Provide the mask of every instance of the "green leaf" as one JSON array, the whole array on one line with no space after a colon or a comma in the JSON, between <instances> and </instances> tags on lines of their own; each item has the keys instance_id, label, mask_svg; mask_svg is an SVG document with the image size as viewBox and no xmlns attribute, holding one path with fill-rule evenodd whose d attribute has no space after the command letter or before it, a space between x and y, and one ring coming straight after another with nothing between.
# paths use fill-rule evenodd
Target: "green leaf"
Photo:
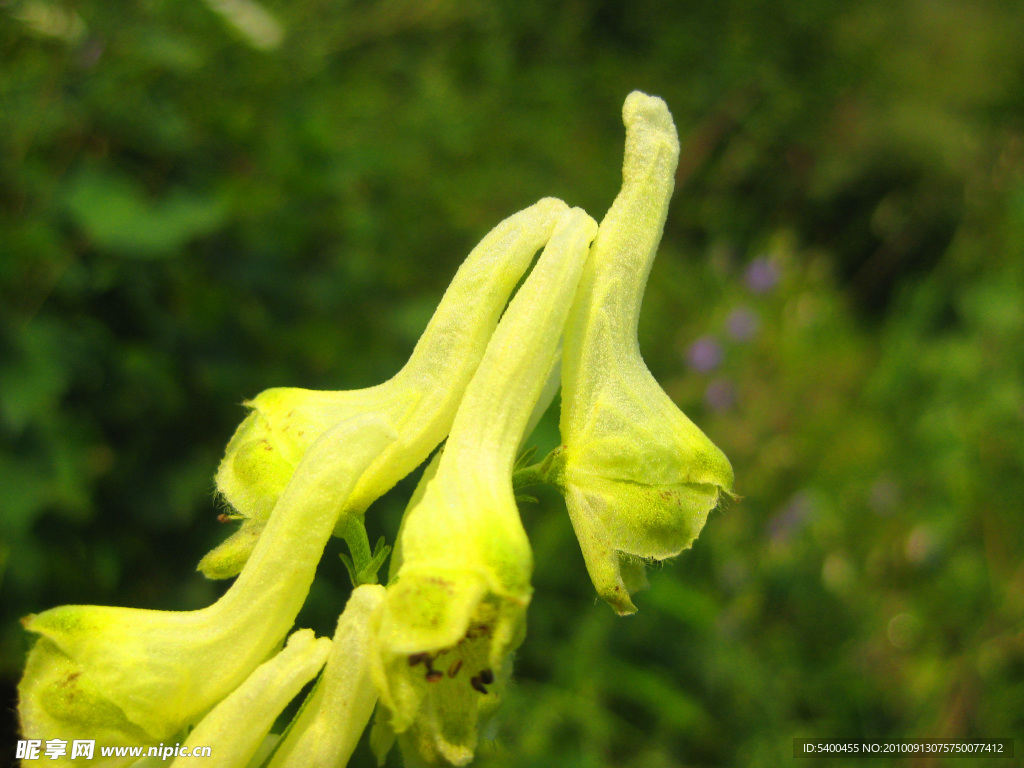
<instances>
[{"instance_id":1,"label":"green leaf","mask_svg":"<svg viewBox=\"0 0 1024 768\"><path fill-rule=\"evenodd\" d=\"M73 222L80 227L95 247L129 257L148 259L172 256L191 240L214 231L224 223L228 209L226 198L174 188L160 198L150 198L135 179L114 172L85 168L71 182L65 200L65 207Z\"/></svg>"}]
</instances>

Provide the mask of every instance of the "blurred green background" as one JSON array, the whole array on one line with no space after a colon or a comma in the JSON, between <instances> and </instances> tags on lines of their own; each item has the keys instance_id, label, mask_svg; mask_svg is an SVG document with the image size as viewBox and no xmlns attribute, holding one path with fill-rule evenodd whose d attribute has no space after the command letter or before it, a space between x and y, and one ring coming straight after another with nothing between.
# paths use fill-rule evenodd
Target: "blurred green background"
<instances>
[{"instance_id":1,"label":"blurred green background","mask_svg":"<svg viewBox=\"0 0 1024 768\"><path fill-rule=\"evenodd\" d=\"M640 322L646 361L674 399L733 460L740 500L713 514L694 549L653 572L636 616L622 620L597 603L560 498L550 492L522 511L538 560L528 637L517 659L517 680L479 764L571 768L790 765L793 738L1015 737L1024 751L1024 58L1024 8L1018 0L750 0L746 2L359 0L333 2L4 0L0 5L0 675L4 700L3 759L14 736L14 689L29 643L16 618L51 605L80 602L180 609L206 605L224 586L203 582L193 565L227 533L218 523L211 476L249 396L277 384L342 390L381 382L401 366L460 260L496 222L543 196L556 195L600 218L618 190L622 151L621 102L633 88L662 96L674 114L684 148L677 188ZM349 587L332 543L300 623L329 635ZM370 534L393 537L412 477L370 510ZM553 417L536 436L545 450L558 440ZM352 765L373 764L364 744Z\"/></svg>"}]
</instances>

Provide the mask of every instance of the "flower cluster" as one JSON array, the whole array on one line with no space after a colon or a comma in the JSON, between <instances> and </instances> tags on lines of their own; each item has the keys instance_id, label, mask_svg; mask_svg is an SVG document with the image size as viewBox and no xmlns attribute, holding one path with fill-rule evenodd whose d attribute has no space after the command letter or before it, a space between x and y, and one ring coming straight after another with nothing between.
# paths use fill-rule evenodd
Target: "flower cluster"
<instances>
[{"instance_id":1,"label":"flower cluster","mask_svg":"<svg viewBox=\"0 0 1024 768\"><path fill-rule=\"evenodd\" d=\"M671 401L644 366L635 334L644 288L663 228L680 147L665 102L635 91L625 102L626 147L622 189L600 226L582 210L548 198L504 220L474 249L457 273L405 368L384 384L359 391L321 392L288 388L268 389L247 404L252 411L233 436L216 475L218 489L242 521L238 530L199 564L208 578L238 577L220 600L201 611L171 612L91 606L62 606L24 619L26 628L37 635L19 690L22 728L28 738L95 738L122 745L176 743L212 746L215 765L344 766L377 707L371 742L381 762L397 740L409 765L465 765L473 759L481 723L495 710L511 674L511 655L524 638L534 562L516 505L516 485L545 480L562 490L594 587L619 614L636 611L630 595L645 585L644 563L672 557L689 547L733 481L727 458ZM292 628L331 533L344 537L351 554L347 561L355 587L331 640ZM427 467L404 515L385 587L376 580L388 547L370 548L362 518L373 502L446 440ZM516 463L519 449L560 383L562 446L533 467ZM314 677L318 681L281 737L267 736L286 703ZM96 763L115 767L134 760L120 756ZM509 297L541 248L542 252L510 302Z\"/></svg>"}]
</instances>

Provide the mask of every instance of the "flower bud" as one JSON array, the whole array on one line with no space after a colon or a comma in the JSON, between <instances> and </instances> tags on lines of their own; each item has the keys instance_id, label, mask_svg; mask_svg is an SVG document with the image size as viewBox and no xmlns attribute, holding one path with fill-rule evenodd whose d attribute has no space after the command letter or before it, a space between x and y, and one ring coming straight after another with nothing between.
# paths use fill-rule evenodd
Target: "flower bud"
<instances>
[{"instance_id":1,"label":"flower bud","mask_svg":"<svg viewBox=\"0 0 1024 768\"><path fill-rule=\"evenodd\" d=\"M564 333L561 428L564 451L557 474L589 573L599 594L622 615L636 611L629 595L646 585L642 561L670 558L690 546L723 493L729 494L733 480L732 468L723 453L679 410L649 372L640 354L636 332L644 289L664 226L680 147L671 116L663 100L634 91L623 107L626 141L622 189L601 224Z\"/></svg>"},{"instance_id":2,"label":"flower bud","mask_svg":"<svg viewBox=\"0 0 1024 768\"><path fill-rule=\"evenodd\" d=\"M255 669L248 678L208 713L190 733L184 745L191 752L197 746L210 746L210 756L177 757L170 768L211 766L215 768L246 768L285 707L322 668L333 646L328 638L316 638L312 630L304 629L293 633L281 651ZM324 763L308 763L308 765L328 765Z\"/></svg>"},{"instance_id":3,"label":"flower bud","mask_svg":"<svg viewBox=\"0 0 1024 768\"><path fill-rule=\"evenodd\" d=\"M554 362L558 341L597 224L578 208L562 218L528 279L510 303L463 398L442 456L426 471L405 515L396 550L397 569L382 610L373 673L388 717L379 718L373 739L379 758L389 745L388 732L399 734L403 751L423 762L464 765L472 759L477 741L478 721L494 711L511 671L510 655L525 635L525 612L531 596L532 555L515 503L511 479L516 450Z\"/></svg>"},{"instance_id":4,"label":"flower bud","mask_svg":"<svg viewBox=\"0 0 1024 768\"><path fill-rule=\"evenodd\" d=\"M368 722L377 699L377 693L370 676L371 641L385 590L381 585L361 585L354 590L340 618L323 674L274 752L267 768L339 768L347 764Z\"/></svg>"},{"instance_id":5,"label":"flower bud","mask_svg":"<svg viewBox=\"0 0 1024 768\"><path fill-rule=\"evenodd\" d=\"M362 515L367 507L423 461L448 432L465 387L473 374L510 294L540 247L547 241L557 220L568 208L563 202L549 197L503 221L483 239L462 264L404 368L389 381L369 389L330 392L290 388L269 389L245 404L252 410L230 441L216 477L217 489L245 520L233 536L205 557L198 568L211 579L235 576L251 551L273 506L310 444L334 424L357 415L375 414L398 434L398 440L376 460L358 482L344 513Z\"/></svg>"},{"instance_id":6,"label":"flower bud","mask_svg":"<svg viewBox=\"0 0 1024 768\"><path fill-rule=\"evenodd\" d=\"M292 624L308 593L318 562L341 509L361 473L395 437L388 427L369 416L336 425L310 448L278 502L253 553L238 579L216 603L202 610L178 612L95 606L61 606L24 619L25 628L42 636L31 652L20 688L22 727L27 737L52 738L83 731L100 716L105 727L118 728L136 740L165 741L193 723L241 683L276 648Z\"/></svg>"}]
</instances>

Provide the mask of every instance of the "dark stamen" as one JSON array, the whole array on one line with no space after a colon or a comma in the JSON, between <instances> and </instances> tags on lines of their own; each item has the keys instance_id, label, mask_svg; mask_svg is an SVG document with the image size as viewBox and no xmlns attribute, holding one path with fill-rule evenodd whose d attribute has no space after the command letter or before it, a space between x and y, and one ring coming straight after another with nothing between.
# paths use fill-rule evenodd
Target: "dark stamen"
<instances>
[{"instance_id":1,"label":"dark stamen","mask_svg":"<svg viewBox=\"0 0 1024 768\"><path fill-rule=\"evenodd\" d=\"M429 682L436 682L440 680L444 677L444 673L440 671L436 670L429 670L426 675L426 680Z\"/></svg>"},{"instance_id":2,"label":"dark stamen","mask_svg":"<svg viewBox=\"0 0 1024 768\"><path fill-rule=\"evenodd\" d=\"M478 676L474 676L470 681L472 687L483 695L489 693L481 680Z\"/></svg>"},{"instance_id":3,"label":"dark stamen","mask_svg":"<svg viewBox=\"0 0 1024 768\"><path fill-rule=\"evenodd\" d=\"M448 677L452 678L456 676L461 668L463 661L460 659L451 664L447 671Z\"/></svg>"},{"instance_id":4,"label":"dark stamen","mask_svg":"<svg viewBox=\"0 0 1024 768\"><path fill-rule=\"evenodd\" d=\"M479 677L482 683L488 685L494 682L494 677L493 673L491 669L488 668L483 670L479 673Z\"/></svg>"}]
</instances>

